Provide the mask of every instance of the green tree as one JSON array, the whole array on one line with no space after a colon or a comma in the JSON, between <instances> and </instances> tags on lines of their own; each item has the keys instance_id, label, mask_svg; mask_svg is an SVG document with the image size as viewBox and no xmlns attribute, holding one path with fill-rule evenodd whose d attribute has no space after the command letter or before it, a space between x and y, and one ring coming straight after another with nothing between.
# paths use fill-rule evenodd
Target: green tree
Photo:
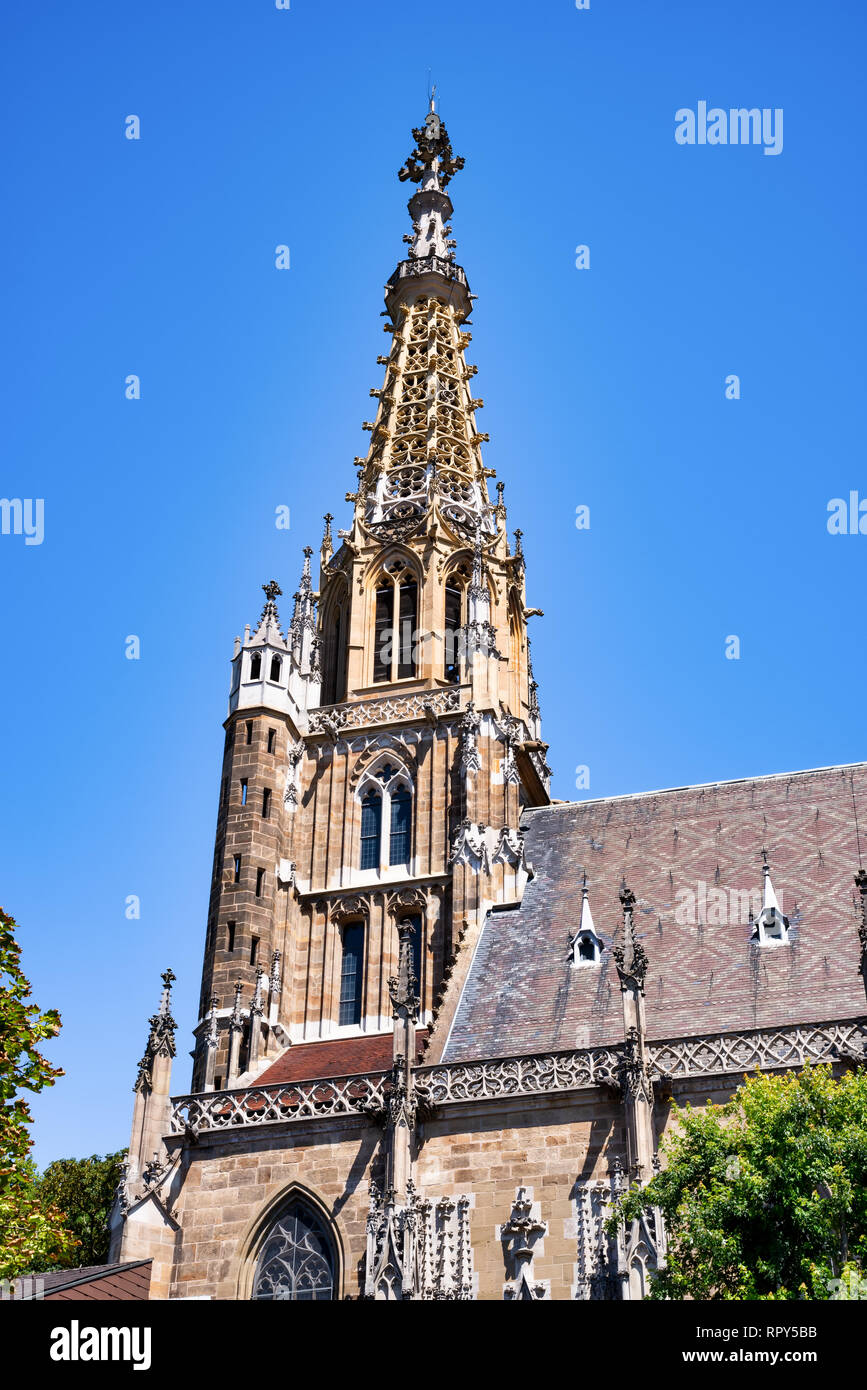
<instances>
[{"instance_id":1,"label":"green tree","mask_svg":"<svg viewBox=\"0 0 867 1390\"><path fill-rule=\"evenodd\" d=\"M48 1165L37 1185L44 1206L62 1211L66 1228L76 1240L76 1248L63 1260L50 1264L32 1264L30 1272L51 1268L94 1265L106 1262L109 1244L108 1221L127 1150L123 1150L105 1156L95 1155L80 1159L59 1159Z\"/></svg>"},{"instance_id":2,"label":"green tree","mask_svg":"<svg viewBox=\"0 0 867 1390\"><path fill-rule=\"evenodd\" d=\"M16 939L17 923L0 908L0 1279L11 1279L31 1268L35 1262L66 1260L76 1241L65 1227L62 1214L41 1200L34 1166L30 1155L33 1143L28 1127L33 1123L28 1103L20 1096L20 1091L40 1092L63 1074L61 1069L52 1067L38 1050L38 1043L58 1035L61 1017L55 1009L41 1013L37 1005L28 1002L32 989L20 967L20 947Z\"/></svg>"},{"instance_id":3,"label":"green tree","mask_svg":"<svg viewBox=\"0 0 867 1390\"><path fill-rule=\"evenodd\" d=\"M728 1103L698 1111L688 1107L677 1112L678 1123L664 1147L666 1165L645 1188L628 1192L608 1228L614 1229L618 1215L631 1220L645 1206L658 1205L666 1221L669 1243L667 1267L652 1278L650 1297L677 1299L825 1299L850 1296L832 1281L843 1279L844 1288L858 1287L867 1266L867 1072L856 1068L835 1081L829 1066L822 1065L799 1073L761 1074L748 1078Z\"/></svg>"}]
</instances>

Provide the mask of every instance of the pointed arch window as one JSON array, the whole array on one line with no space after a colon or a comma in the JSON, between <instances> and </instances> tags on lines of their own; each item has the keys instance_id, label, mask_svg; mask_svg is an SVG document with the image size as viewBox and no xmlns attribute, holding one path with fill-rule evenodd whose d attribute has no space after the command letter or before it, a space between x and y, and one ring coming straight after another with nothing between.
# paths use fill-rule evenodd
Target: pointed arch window
<instances>
[{"instance_id":1,"label":"pointed arch window","mask_svg":"<svg viewBox=\"0 0 867 1390\"><path fill-rule=\"evenodd\" d=\"M361 1023L362 1011L364 939L364 924L360 923L348 923L342 930L342 953L339 1013L338 1021L340 1025L353 1025Z\"/></svg>"},{"instance_id":2,"label":"pointed arch window","mask_svg":"<svg viewBox=\"0 0 867 1390\"><path fill-rule=\"evenodd\" d=\"M324 675L322 697L322 704L337 703L345 699L347 671L348 600L345 589L341 584L338 596L327 610L323 625L323 659Z\"/></svg>"},{"instance_id":3,"label":"pointed arch window","mask_svg":"<svg viewBox=\"0 0 867 1390\"><path fill-rule=\"evenodd\" d=\"M273 1224L264 1241L255 1272L252 1296L253 1300L329 1301L336 1297L336 1261L333 1243L323 1221L304 1203L296 1199Z\"/></svg>"},{"instance_id":4,"label":"pointed arch window","mask_svg":"<svg viewBox=\"0 0 867 1390\"><path fill-rule=\"evenodd\" d=\"M416 647L418 619L418 586L414 575L402 561L398 560L388 567L376 589L374 631L373 682L393 681L413 677L417 672Z\"/></svg>"},{"instance_id":5,"label":"pointed arch window","mask_svg":"<svg viewBox=\"0 0 867 1390\"><path fill-rule=\"evenodd\" d=\"M281 677L282 663L280 656L273 656L270 665L270 676L269 678L271 682L279 682Z\"/></svg>"},{"instance_id":6,"label":"pointed arch window","mask_svg":"<svg viewBox=\"0 0 867 1390\"><path fill-rule=\"evenodd\" d=\"M390 797L390 830L389 863L393 865L408 864L410 860L411 836L412 794L406 787L400 786Z\"/></svg>"},{"instance_id":7,"label":"pointed arch window","mask_svg":"<svg viewBox=\"0 0 867 1390\"><path fill-rule=\"evenodd\" d=\"M361 832L361 869L379 868L380 863L381 822L382 816L382 795L372 788L362 799Z\"/></svg>"},{"instance_id":8,"label":"pointed arch window","mask_svg":"<svg viewBox=\"0 0 867 1390\"><path fill-rule=\"evenodd\" d=\"M467 620L467 588L470 576L469 564L463 563L451 572L446 581L444 596L444 679L459 684L461 677L464 639L463 630Z\"/></svg>"},{"instance_id":9,"label":"pointed arch window","mask_svg":"<svg viewBox=\"0 0 867 1390\"><path fill-rule=\"evenodd\" d=\"M261 677L262 657L259 652L255 652L251 657L250 676L250 680L259 680Z\"/></svg>"}]
</instances>

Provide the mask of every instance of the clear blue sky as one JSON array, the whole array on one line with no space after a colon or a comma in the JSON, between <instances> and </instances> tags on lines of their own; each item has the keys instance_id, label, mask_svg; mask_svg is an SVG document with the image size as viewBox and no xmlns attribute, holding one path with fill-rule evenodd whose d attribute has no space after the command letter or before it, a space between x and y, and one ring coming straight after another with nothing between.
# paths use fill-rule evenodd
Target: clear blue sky
<instances>
[{"instance_id":1,"label":"clear blue sky","mask_svg":"<svg viewBox=\"0 0 867 1390\"><path fill-rule=\"evenodd\" d=\"M827 534L827 501L867 487L863 428L865 361L863 66L867 12L859 1L735 0L722 8L684 0L515 3L298 0L282 12L269 0L153 0L145 6L48 2L6 10L3 65L6 323L4 496L45 499L44 543L0 535L6 640L1 901L20 920L26 970L39 1005L60 1007L65 1027L49 1053L68 1075L35 1103L38 1161L117 1148L128 1142L134 1075L166 964L178 974L176 1092L186 1090L203 946L232 639L261 609L260 585L274 575L291 595L306 542L318 546L325 510L345 524L370 387L380 384L382 286L403 251L407 190L395 178L424 110L430 67L456 152L468 161L452 186L458 255L478 296L472 350L490 464L505 482L510 524L524 530L536 662L556 796L602 795L858 760L866 754L863 615L867 537ZM707 105L784 108L784 152L676 144L675 110ZM141 376L141 401L123 399L127 374ZM576 765L590 765L590 792L575 792ZM291 270L273 268L278 243L291 246ZM124 659L126 635L141 637L141 661ZM126 895L141 896L141 920L125 920ZM741 400L724 399L727 374L741 377ZM141 140L123 138L127 115L141 117ZM292 508L288 533L272 524L279 503ZM574 269L577 244L591 246L590 270ZM741 660L724 659L727 635L741 637ZM574 528L577 505L591 506L590 531Z\"/></svg>"}]
</instances>

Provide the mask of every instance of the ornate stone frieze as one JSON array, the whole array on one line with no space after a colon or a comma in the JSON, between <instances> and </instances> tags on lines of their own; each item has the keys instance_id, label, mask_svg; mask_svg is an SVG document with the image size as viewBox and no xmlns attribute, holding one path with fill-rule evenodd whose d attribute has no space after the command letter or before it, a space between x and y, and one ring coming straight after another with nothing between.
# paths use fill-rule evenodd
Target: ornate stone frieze
<instances>
[{"instance_id":1,"label":"ornate stone frieze","mask_svg":"<svg viewBox=\"0 0 867 1390\"><path fill-rule=\"evenodd\" d=\"M173 1102L170 1133L175 1134L196 1134L203 1131L218 1131L317 1118L363 1114L367 1107L385 1105L384 1086L388 1073L377 1073L322 1080L315 1080L198 1094L177 1098Z\"/></svg>"},{"instance_id":2,"label":"ornate stone frieze","mask_svg":"<svg viewBox=\"0 0 867 1390\"><path fill-rule=\"evenodd\" d=\"M652 1075L670 1074L675 1079L716 1075L738 1075L746 1071L790 1068L810 1062L833 1061L844 1055L867 1057L867 1018L814 1025L704 1036L647 1043L647 1054ZM460 1063L445 1063L413 1069L419 1094L427 1105L500 1101L506 1098L571 1092L602 1085L618 1087L624 1048L609 1046ZM365 1112L365 1108L384 1110L390 1072L184 1096L173 1099L171 1133L182 1134L188 1125L194 1130L221 1129Z\"/></svg>"},{"instance_id":3,"label":"ornate stone frieze","mask_svg":"<svg viewBox=\"0 0 867 1390\"><path fill-rule=\"evenodd\" d=\"M828 1061L849 1053L867 1059L867 1018L816 1024L706 1035L646 1043L648 1056L653 1071L669 1074L672 1078L778 1069Z\"/></svg>"},{"instance_id":4,"label":"ornate stone frieze","mask_svg":"<svg viewBox=\"0 0 867 1390\"><path fill-rule=\"evenodd\" d=\"M426 691L394 696L380 697L325 708L311 712L308 728L309 734L328 733L330 725L336 718L339 731L375 725L422 719L429 720L458 710L460 705L460 691L457 686L446 690Z\"/></svg>"}]
</instances>

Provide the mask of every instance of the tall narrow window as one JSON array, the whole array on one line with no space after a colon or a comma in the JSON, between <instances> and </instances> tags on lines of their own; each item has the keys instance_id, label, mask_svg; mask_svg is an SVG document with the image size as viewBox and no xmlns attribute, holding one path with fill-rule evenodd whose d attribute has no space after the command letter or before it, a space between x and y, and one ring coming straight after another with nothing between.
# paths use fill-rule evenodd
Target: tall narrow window
<instances>
[{"instance_id":1,"label":"tall narrow window","mask_svg":"<svg viewBox=\"0 0 867 1390\"><path fill-rule=\"evenodd\" d=\"M371 789L362 800L361 833L361 861L360 865L361 869L379 868L380 864L381 817L382 805L382 797Z\"/></svg>"},{"instance_id":2,"label":"tall narrow window","mask_svg":"<svg viewBox=\"0 0 867 1390\"><path fill-rule=\"evenodd\" d=\"M444 675L446 680L456 683L460 682L460 658L459 647L463 608L463 590L455 585L447 585L445 591L445 636Z\"/></svg>"},{"instance_id":3,"label":"tall narrow window","mask_svg":"<svg viewBox=\"0 0 867 1390\"><path fill-rule=\"evenodd\" d=\"M323 621L323 646L322 659L323 669L322 704L338 703L344 699L346 690L346 673L348 625L347 618L348 602L343 584L336 600L330 600Z\"/></svg>"},{"instance_id":4,"label":"tall narrow window","mask_svg":"<svg viewBox=\"0 0 867 1390\"><path fill-rule=\"evenodd\" d=\"M270 814L271 792L271 788L266 788L263 790L262 811L262 818L269 818Z\"/></svg>"},{"instance_id":5,"label":"tall narrow window","mask_svg":"<svg viewBox=\"0 0 867 1390\"><path fill-rule=\"evenodd\" d=\"M390 584L376 591L376 604L374 648L374 669L373 678L374 682L391 680L391 673L393 649L392 617L393 597L393 588Z\"/></svg>"},{"instance_id":6,"label":"tall narrow window","mask_svg":"<svg viewBox=\"0 0 867 1390\"><path fill-rule=\"evenodd\" d=\"M241 862L242 864L241 856L237 855L234 858L234 881L236 884L240 883L241 875Z\"/></svg>"},{"instance_id":7,"label":"tall narrow window","mask_svg":"<svg viewBox=\"0 0 867 1390\"><path fill-rule=\"evenodd\" d=\"M341 983L339 1013L339 1025L360 1024L362 1010L364 932L363 923L351 923L343 927L343 950L341 972Z\"/></svg>"},{"instance_id":8,"label":"tall narrow window","mask_svg":"<svg viewBox=\"0 0 867 1390\"><path fill-rule=\"evenodd\" d=\"M416 675L416 644L418 613L418 587L412 572L406 569L403 561L396 561L389 569L376 591L373 675L374 682L404 679Z\"/></svg>"},{"instance_id":9,"label":"tall narrow window","mask_svg":"<svg viewBox=\"0 0 867 1390\"><path fill-rule=\"evenodd\" d=\"M279 682L281 674L282 664L280 656L274 656L271 661L270 672L270 682Z\"/></svg>"},{"instance_id":10,"label":"tall narrow window","mask_svg":"<svg viewBox=\"0 0 867 1390\"><path fill-rule=\"evenodd\" d=\"M399 637L398 678L406 678L415 675L415 644L417 621L417 586L415 582L402 582L399 591Z\"/></svg>"},{"instance_id":11,"label":"tall narrow window","mask_svg":"<svg viewBox=\"0 0 867 1390\"><path fill-rule=\"evenodd\" d=\"M247 802L248 784L248 779L241 779L241 802L242 806L246 806Z\"/></svg>"},{"instance_id":12,"label":"tall narrow window","mask_svg":"<svg viewBox=\"0 0 867 1390\"><path fill-rule=\"evenodd\" d=\"M236 924L233 920L227 923L227 952L234 952Z\"/></svg>"},{"instance_id":13,"label":"tall narrow window","mask_svg":"<svg viewBox=\"0 0 867 1390\"><path fill-rule=\"evenodd\" d=\"M411 823L412 799L411 794L405 787L399 787L391 796L390 850L389 859L390 865L399 865L408 864L410 859Z\"/></svg>"},{"instance_id":14,"label":"tall narrow window","mask_svg":"<svg viewBox=\"0 0 867 1390\"><path fill-rule=\"evenodd\" d=\"M260 653L256 652L251 657L250 680L257 680L261 678L261 672L262 658Z\"/></svg>"},{"instance_id":15,"label":"tall narrow window","mask_svg":"<svg viewBox=\"0 0 867 1390\"><path fill-rule=\"evenodd\" d=\"M270 754L275 752L275 744L276 730L269 727L267 735L267 752Z\"/></svg>"},{"instance_id":16,"label":"tall narrow window","mask_svg":"<svg viewBox=\"0 0 867 1390\"><path fill-rule=\"evenodd\" d=\"M248 745L252 744L253 728L253 721L246 721L246 742Z\"/></svg>"},{"instance_id":17,"label":"tall narrow window","mask_svg":"<svg viewBox=\"0 0 867 1390\"><path fill-rule=\"evenodd\" d=\"M257 963L260 937L252 936L251 941L249 964L254 967Z\"/></svg>"},{"instance_id":18,"label":"tall narrow window","mask_svg":"<svg viewBox=\"0 0 867 1390\"><path fill-rule=\"evenodd\" d=\"M265 871L262 867L257 869L256 884L256 896L260 897L262 894L264 883Z\"/></svg>"}]
</instances>

